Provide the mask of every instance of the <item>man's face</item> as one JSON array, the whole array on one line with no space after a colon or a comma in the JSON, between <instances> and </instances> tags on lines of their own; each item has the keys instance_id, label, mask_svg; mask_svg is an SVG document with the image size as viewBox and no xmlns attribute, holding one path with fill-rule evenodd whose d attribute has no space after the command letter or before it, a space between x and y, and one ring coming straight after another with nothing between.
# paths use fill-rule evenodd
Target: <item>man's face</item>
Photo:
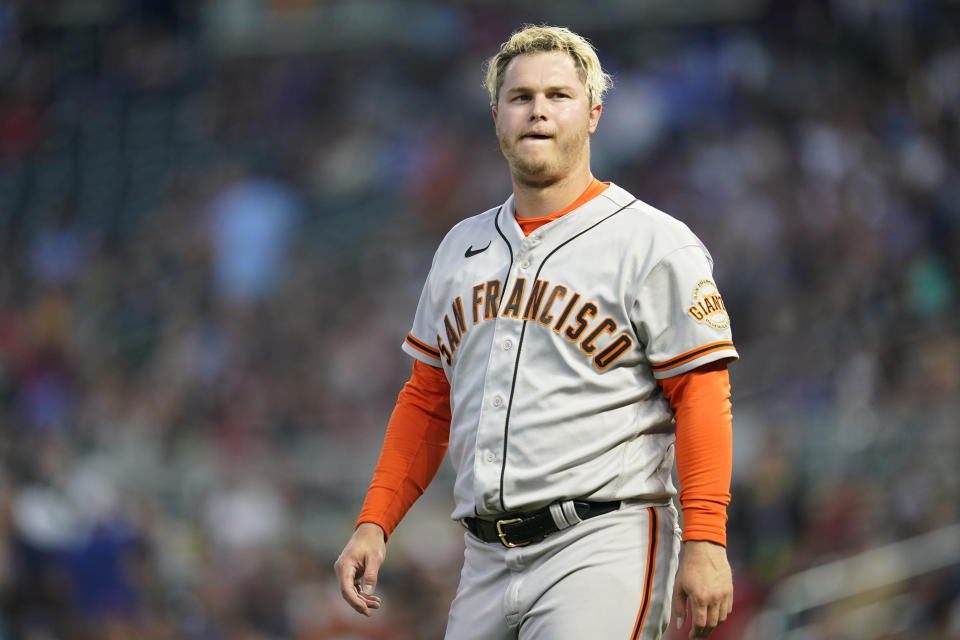
<instances>
[{"instance_id":1,"label":"man's face","mask_svg":"<svg viewBox=\"0 0 960 640\"><path fill-rule=\"evenodd\" d=\"M560 51L520 55L511 60L505 70L497 104L492 111L501 150L507 160L514 178L532 186L548 186L568 176L572 170L589 161L589 134L595 132L602 108L599 104L591 106L572 57Z\"/></svg>"}]
</instances>

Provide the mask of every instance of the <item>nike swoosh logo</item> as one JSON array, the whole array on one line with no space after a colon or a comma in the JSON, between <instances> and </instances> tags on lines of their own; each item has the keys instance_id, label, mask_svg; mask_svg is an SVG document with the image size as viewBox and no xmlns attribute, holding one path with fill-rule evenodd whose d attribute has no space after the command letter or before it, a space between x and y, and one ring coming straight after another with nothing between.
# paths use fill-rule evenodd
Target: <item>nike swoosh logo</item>
<instances>
[{"instance_id":1,"label":"nike swoosh logo","mask_svg":"<svg viewBox=\"0 0 960 640\"><path fill-rule=\"evenodd\" d=\"M469 258L481 253L488 249L492 241L482 248L474 250L471 244L464 254L465 258Z\"/></svg>"}]
</instances>

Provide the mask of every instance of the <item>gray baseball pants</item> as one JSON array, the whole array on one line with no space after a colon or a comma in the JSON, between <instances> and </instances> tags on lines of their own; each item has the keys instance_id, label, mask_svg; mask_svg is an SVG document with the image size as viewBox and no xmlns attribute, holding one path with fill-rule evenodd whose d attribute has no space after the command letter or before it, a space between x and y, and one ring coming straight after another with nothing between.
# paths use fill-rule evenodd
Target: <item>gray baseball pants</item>
<instances>
[{"instance_id":1,"label":"gray baseball pants","mask_svg":"<svg viewBox=\"0 0 960 640\"><path fill-rule=\"evenodd\" d=\"M626 501L619 510L585 520L527 546L512 548L482 541L466 532L464 563L458 590L450 610L445 640L582 640L586 638L608 640L657 640L663 636L669 622L672 591L680 546L680 532L676 510L672 504L663 505Z\"/></svg>"}]
</instances>

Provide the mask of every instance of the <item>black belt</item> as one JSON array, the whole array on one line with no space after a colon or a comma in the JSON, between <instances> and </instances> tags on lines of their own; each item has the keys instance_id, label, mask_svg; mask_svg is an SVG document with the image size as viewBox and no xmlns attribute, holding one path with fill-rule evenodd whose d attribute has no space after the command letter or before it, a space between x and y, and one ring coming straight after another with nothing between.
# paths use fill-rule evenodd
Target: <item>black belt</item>
<instances>
[{"instance_id":1,"label":"black belt","mask_svg":"<svg viewBox=\"0 0 960 640\"><path fill-rule=\"evenodd\" d=\"M499 542L508 547L517 547L540 541L548 535L561 530L554 522L549 506L539 510L530 512L519 512L504 514L497 520L489 520L473 517L463 518L464 524L473 535L485 542ZM617 510L621 505L621 501L603 502L573 501L574 507L580 519L584 520Z\"/></svg>"}]
</instances>

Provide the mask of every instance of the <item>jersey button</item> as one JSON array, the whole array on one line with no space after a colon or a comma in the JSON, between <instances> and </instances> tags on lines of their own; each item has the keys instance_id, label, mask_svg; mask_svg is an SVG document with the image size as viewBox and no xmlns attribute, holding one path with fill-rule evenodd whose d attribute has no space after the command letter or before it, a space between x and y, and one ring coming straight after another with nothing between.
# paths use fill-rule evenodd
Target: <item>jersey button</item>
<instances>
[{"instance_id":1,"label":"jersey button","mask_svg":"<svg viewBox=\"0 0 960 640\"><path fill-rule=\"evenodd\" d=\"M499 395L495 395L492 400L493 406L498 407L502 406L503 402L503 398Z\"/></svg>"},{"instance_id":2,"label":"jersey button","mask_svg":"<svg viewBox=\"0 0 960 640\"><path fill-rule=\"evenodd\" d=\"M519 263L519 267L524 270L530 267L530 263L528 260L524 260Z\"/></svg>"},{"instance_id":3,"label":"jersey button","mask_svg":"<svg viewBox=\"0 0 960 640\"><path fill-rule=\"evenodd\" d=\"M489 451L488 450L485 454L485 460L489 463L493 463L495 460L495 456L493 452Z\"/></svg>"},{"instance_id":4,"label":"jersey button","mask_svg":"<svg viewBox=\"0 0 960 640\"><path fill-rule=\"evenodd\" d=\"M513 344L512 340L508 339L507 339L503 341L502 346L503 350L507 351L511 349L512 349Z\"/></svg>"}]
</instances>

